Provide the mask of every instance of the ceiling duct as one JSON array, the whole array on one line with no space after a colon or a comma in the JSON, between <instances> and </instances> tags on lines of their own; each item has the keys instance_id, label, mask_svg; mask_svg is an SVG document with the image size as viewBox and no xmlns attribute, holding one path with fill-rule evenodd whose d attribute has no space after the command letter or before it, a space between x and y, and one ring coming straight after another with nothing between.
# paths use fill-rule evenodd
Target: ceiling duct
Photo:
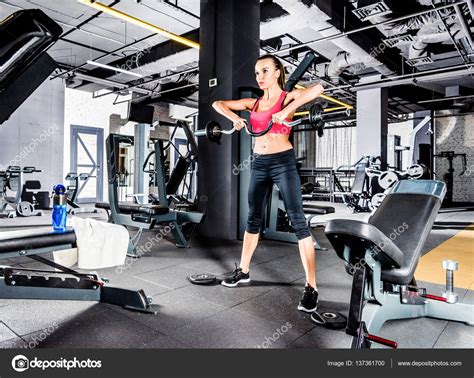
<instances>
[{"instance_id":1,"label":"ceiling duct","mask_svg":"<svg viewBox=\"0 0 474 378\"><path fill-rule=\"evenodd\" d=\"M333 81L338 81L339 77L343 71L349 68L358 65L362 65L358 68L365 68L365 65L363 64L361 59L345 51L340 51L327 67L326 75Z\"/></svg>"},{"instance_id":2,"label":"ceiling duct","mask_svg":"<svg viewBox=\"0 0 474 378\"><path fill-rule=\"evenodd\" d=\"M407 59L407 64L414 67L420 65L433 63L433 59L428 54L429 44L442 43L448 43L453 44L451 35L456 39L462 38L465 33L460 33L462 26L460 22L464 20L458 20L460 10L453 8L448 8L437 11L433 11L407 19L399 22L386 24L378 26L378 29L388 37L382 41L388 46L399 48ZM379 12L374 12L370 18L365 18L374 23L378 23L385 22L390 19L381 11ZM417 0L422 5L428 5L425 0ZM414 30L419 30L415 36L412 35ZM356 11L368 7L363 7L353 10ZM429 0L429 7L433 4ZM370 5L374 7L380 3ZM445 23L450 30L446 30Z\"/></svg>"},{"instance_id":3,"label":"ceiling duct","mask_svg":"<svg viewBox=\"0 0 474 378\"><path fill-rule=\"evenodd\" d=\"M436 43L442 43L450 41L451 39L449 32L445 31L432 34L424 34L423 29L420 29L415 39L411 44L408 50L408 59L411 60L416 58L425 57L427 56L427 49L429 44Z\"/></svg>"}]
</instances>

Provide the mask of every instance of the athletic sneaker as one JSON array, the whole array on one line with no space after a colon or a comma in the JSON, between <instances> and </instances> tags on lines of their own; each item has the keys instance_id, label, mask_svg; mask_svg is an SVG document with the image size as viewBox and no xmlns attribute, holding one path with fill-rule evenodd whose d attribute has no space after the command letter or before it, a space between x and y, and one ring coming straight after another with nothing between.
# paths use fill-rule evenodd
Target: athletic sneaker
<instances>
[{"instance_id":1,"label":"athletic sneaker","mask_svg":"<svg viewBox=\"0 0 474 378\"><path fill-rule=\"evenodd\" d=\"M310 313L316 311L318 303L318 291L308 285L306 285L304 289L303 296L298 306L298 310Z\"/></svg>"},{"instance_id":2,"label":"athletic sneaker","mask_svg":"<svg viewBox=\"0 0 474 378\"><path fill-rule=\"evenodd\" d=\"M223 280L221 284L224 286L229 287L235 287L240 284L242 283L246 283L250 282L250 278L249 273L243 273L242 269L235 264L235 269L231 274L231 275L227 277Z\"/></svg>"}]
</instances>

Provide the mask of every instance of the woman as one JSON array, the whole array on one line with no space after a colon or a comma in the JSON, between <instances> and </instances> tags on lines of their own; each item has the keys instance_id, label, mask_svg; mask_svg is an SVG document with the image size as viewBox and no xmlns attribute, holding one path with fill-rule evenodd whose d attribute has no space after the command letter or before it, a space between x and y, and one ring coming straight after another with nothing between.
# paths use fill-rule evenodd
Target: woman
<instances>
[{"instance_id":1,"label":"woman","mask_svg":"<svg viewBox=\"0 0 474 378\"><path fill-rule=\"evenodd\" d=\"M212 108L233 122L234 128L241 130L247 121L239 117L234 111L251 110L250 121L254 131L259 132L266 128L270 120L273 120L273 126L267 134L255 138L254 151L255 158L253 162L248 195L249 211L246 231L244 237L240 266L221 282L224 286L234 287L242 283L250 282L249 268L251 259L259 240L259 233L265 204L264 200L267 190L277 183L288 215L297 238L300 254L306 275L306 282L303 295L297 309L311 313L317 309L318 295L316 281L314 243L303 212L300 177L297 172L294 150L289 140L290 128L281 123L285 120L291 120L296 109L316 99L324 91L320 84L301 90L295 90L288 93L283 90L285 83L285 74L283 65L275 56L268 54L258 58L255 68L256 79L260 88L264 91L264 96L257 100L250 98L237 100L215 101Z\"/></svg>"}]
</instances>

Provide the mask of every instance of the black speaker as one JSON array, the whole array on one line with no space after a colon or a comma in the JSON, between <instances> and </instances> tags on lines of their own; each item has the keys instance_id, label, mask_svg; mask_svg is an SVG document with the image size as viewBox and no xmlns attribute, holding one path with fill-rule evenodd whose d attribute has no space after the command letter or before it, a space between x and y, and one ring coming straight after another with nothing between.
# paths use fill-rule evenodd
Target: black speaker
<instances>
[{"instance_id":1,"label":"black speaker","mask_svg":"<svg viewBox=\"0 0 474 378\"><path fill-rule=\"evenodd\" d=\"M149 105L144 104L135 102L130 102L128 120L134 122L148 124L153 124L154 107Z\"/></svg>"},{"instance_id":2,"label":"black speaker","mask_svg":"<svg viewBox=\"0 0 474 378\"><path fill-rule=\"evenodd\" d=\"M3 90L0 95L0 125L7 120L10 116L37 88L54 70L56 67L56 63L48 54L44 53L34 64L29 66L18 76L16 80Z\"/></svg>"}]
</instances>

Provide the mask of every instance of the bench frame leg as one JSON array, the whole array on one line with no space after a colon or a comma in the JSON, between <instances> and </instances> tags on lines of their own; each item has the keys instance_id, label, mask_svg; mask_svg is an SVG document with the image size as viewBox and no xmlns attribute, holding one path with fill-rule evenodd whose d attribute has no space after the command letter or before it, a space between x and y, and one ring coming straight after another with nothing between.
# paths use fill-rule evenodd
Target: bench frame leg
<instances>
[{"instance_id":1,"label":"bench frame leg","mask_svg":"<svg viewBox=\"0 0 474 378\"><path fill-rule=\"evenodd\" d=\"M2 266L0 270L0 298L7 299L66 300L93 301L118 305L130 310L156 314L150 305L151 301L145 294L143 290L132 290L123 288L107 286L97 274L83 274L44 258L40 254L73 247L72 245L60 245L49 248L30 249L26 251L18 251L5 254L2 258L25 256L58 270L55 271L46 271L35 269L28 269ZM67 281L47 280L46 277L57 277L62 274ZM14 271L18 271L18 277ZM26 274L21 274L23 270Z\"/></svg>"},{"instance_id":2,"label":"bench frame leg","mask_svg":"<svg viewBox=\"0 0 474 378\"><path fill-rule=\"evenodd\" d=\"M452 321L462 322L468 325L474 326L474 305L459 303L453 304L423 296L424 290L414 286L410 286L411 296L410 303L402 303L402 293L409 287L400 285L393 286L393 291L384 290L384 286L381 280L381 268L380 263L374 260L369 252L365 256L365 265L354 268L351 301L346 333L354 336L352 346L354 347L357 340L356 332L361 323L365 323L368 333L374 335L379 333L384 323L389 320L408 319L423 317L428 317Z\"/></svg>"}]
</instances>

